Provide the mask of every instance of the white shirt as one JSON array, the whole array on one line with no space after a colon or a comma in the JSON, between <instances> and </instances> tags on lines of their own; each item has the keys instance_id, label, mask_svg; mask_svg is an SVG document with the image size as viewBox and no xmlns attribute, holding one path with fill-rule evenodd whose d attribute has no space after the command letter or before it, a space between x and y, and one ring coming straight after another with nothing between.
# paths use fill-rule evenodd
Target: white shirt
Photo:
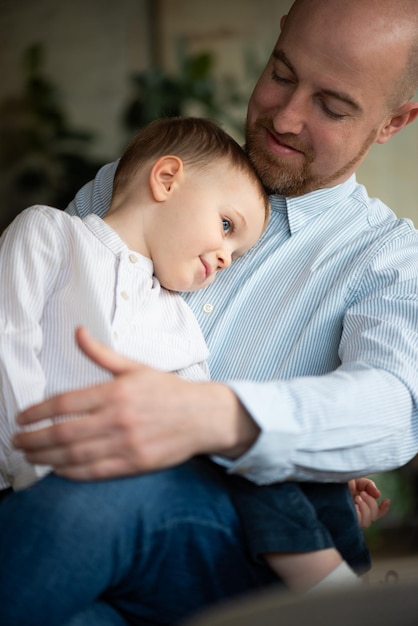
<instances>
[{"instance_id":1,"label":"white shirt","mask_svg":"<svg viewBox=\"0 0 418 626\"><path fill-rule=\"evenodd\" d=\"M110 375L87 359L75 345L74 332L77 326L84 325L96 338L132 359L139 360L161 370L175 372L191 380L208 380L207 347L197 321L188 306L178 294L162 289L154 275L152 261L129 249L115 232L97 215L89 215L83 220L56 209L40 206L24 210L7 229L0 240L0 443L0 489L11 485L16 489L24 486L35 479L34 469L25 462L22 454L11 448L10 439L15 429L14 419L17 412L42 399L58 392L95 384L109 379Z\"/></svg>"},{"instance_id":2,"label":"white shirt","mask_svg":"<svg viewBox=\"0 0 418 626\"><path fill-rule=\"evenodd\" d=\"M389 469L406 463L418 450L418 234L409 220L399 219L378 199L369 198L365 189L352 178L333 188L319 190L298 198L271 197L272 213L267 230L254 248L219 275L210 287L184 296L200 323L211 353L209 363L212 379L228 381L261 428L261 434L253 447L229 467L230 471L242 473L259 484L286 479L315 480L341 480ZM108 210L115 163L102 168L94 181L80 190L68 210L81 215Z\"/></svg>"}]
</instances>

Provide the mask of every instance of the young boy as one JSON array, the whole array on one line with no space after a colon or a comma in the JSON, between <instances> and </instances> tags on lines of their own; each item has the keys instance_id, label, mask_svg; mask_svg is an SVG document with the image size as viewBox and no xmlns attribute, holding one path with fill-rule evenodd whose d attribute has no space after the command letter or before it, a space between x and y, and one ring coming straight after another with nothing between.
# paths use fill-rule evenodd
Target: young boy
<instances>
[{"instance_id":1,"label":"young boy","mask_svg":"<svg viewBox=\"0 0 418 626\"><path fill-rule=\"evenodd\" d=\"M215 124L207 120L191 119L158 120L139 133L122 156L115 179L112 203L104 219L93 215L81 220L56 209L40 206L29 208L18 216L2 236L0 251L1 275L0 351L2 384L0 394L1 489L11 485L15 490L26 486L46 471L31 467L10 443L15 428L14 417L20 410L48 395L95 381L102 382L110 376L89 361L74 345L74 329L81 324L91 330L95 337L129 357L143 361L162 370L175 372L192 380L208 379L206 343L192 312L177 292L199 289L210 284L217 274L255 244L266 226L270 205L261 184L240 146Z\"/></svg>"},{"instance_id":2,"label":"young boy","mask_svg":"<svg viewBox=\"0 0 418 626\"><path fill-rule=\"evenodd\" d=\"M74 345L74 329L81 325L90 329L96 338L131 358L196 381L207 379L207 348L195 318L177 291L190 291L208 286L219 272L254 245L266 227L269 211L269 201L243 150L210 120L189 119L157 120L140 132L123 154L115 176L111 206L102 220L96 214L80 219L48 207L33 207L21 213L2 236L0 247L2 301L0 307L0 361L2 384L0 395L0 488L22 489L48 472L47 468L32 467L10 443L15 428L14 415L27 406L57 392L106 380L109 375L87 359ZM349 556L352 546L354 562L365 549L352 504L347 502L345 486L333 486L327 514L317 520L314 495L291 483L274 487L256 487L239 477L225 476L246 530L249 547L256 559L263 555L291 590L308 588L341 565L342 558L335 545ZM281 511L284 526L288 526L289 496L296 491L299 495L298 513L307 528L312 523L326 539L316 545L313 555L296 541L285 552L305 551L302 567L295 555L272 554L279 529L277 511L268 515L258 504L266 497ZM326 529L329 511L344 516L335 529ZM350 537L351 543L341 542L341 533ZM309 582L299 582L309 568ZM351 570L348 578L356 579ZM271 530L264 534L266 524Z\"/></svg>"}]
</instances>

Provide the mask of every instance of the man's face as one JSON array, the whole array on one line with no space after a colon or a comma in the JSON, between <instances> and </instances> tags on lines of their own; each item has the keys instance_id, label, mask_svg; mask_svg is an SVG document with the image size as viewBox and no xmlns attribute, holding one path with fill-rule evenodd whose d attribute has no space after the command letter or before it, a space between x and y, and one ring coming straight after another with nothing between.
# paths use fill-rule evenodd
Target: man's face
<instances>
[{"instance_id":1,"label":"man's face","mask_svg":"<svg viewBox=\"0 0 418 626\"><path fill-rule=\"evenodd\" d=\"M365 41L346 27L344 32L325 23L324 16L298 11L285 25L270 59L251 96L247 115L246 149L259 175L270 192L289 196L300 195L316 189L333 186L345 180L357 169L373 142L381 140L381 133L391 116L387 106L398 68L393 68L394 61L383 56L376 42Z\"/></svg>"}]
</instances>

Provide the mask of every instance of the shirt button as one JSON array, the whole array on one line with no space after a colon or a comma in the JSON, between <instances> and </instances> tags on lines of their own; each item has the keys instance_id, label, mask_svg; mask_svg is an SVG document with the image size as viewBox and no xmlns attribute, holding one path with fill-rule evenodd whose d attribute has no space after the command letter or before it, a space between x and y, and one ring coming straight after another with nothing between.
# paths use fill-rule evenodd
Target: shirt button
<instances>
[{"instance_id":1,"label":"shirt button","mask_svg":"<svg viewBox=\"0 0 418 626\"><path fill-rule=\"evenodd\" d=\"M212 313L214 309L214 306L210 303L206 303L203 307L203 311L208 314Z\"/></svg>"},{"instance_id":2,"label":"shirt button","mask_svg":"<svg viewBox=\"0 0 418 626\"><path fill-rule=\"evenodd\" d=\"M119 337L118 333L115 331L114 330L113 335L114 340L116 340L117 341Z\"/></svg>"},{"instance_id":3,"label":"shirt button","mask_svg":"<svg viewBox=\"0 0 418 626\"><path fill-rule=\"evenodd\" d=\"M130 254L129 257L128 256L130 262L133 263L133 264L138 262L138 258L133 254Z\"/></svg>"},{"instance_id":4,"label":"shirt button","mask_svg":"<svg viewBox=\"0 0 418 626\"><path fill-rule=\"evenodd\" d=\"M128 300L129 298L129 296L127 292L125 291L121 291L120 296L121 294L121 296L124 300Z\"/></svg>"}]
</instances>

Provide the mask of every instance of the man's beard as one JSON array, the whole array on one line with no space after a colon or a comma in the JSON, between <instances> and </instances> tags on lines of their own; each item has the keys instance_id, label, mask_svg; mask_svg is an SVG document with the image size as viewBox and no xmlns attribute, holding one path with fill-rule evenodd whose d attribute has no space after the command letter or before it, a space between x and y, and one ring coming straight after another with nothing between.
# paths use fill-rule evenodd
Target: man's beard
<instances>
[{"instance_id":1,"label":"man's beard","mask_svg":"<svg viewBox=\"0 0 418 626\"><path fill-rule=\"evenodd\" d=\"M270 119L265 118L257 119L251 128L247 119L246 136L246 151L256 171L267 191L271 196L276 194L289 197L302 195L318 189L331 186L333 182L339 179L352 171L356 164L360 162L376 138L376 130L374 129L367 138L357 155L335 172L327 176L321 176L312 173L311 168L315 158L315 154L312 148L301 143L297 137L290 133L280 135L280 140L286 145L299 151L303 160L302 164L289 163L273 154L266 148L265 139L265 132L275 135Z\"/></svg>"}]
</instances>

